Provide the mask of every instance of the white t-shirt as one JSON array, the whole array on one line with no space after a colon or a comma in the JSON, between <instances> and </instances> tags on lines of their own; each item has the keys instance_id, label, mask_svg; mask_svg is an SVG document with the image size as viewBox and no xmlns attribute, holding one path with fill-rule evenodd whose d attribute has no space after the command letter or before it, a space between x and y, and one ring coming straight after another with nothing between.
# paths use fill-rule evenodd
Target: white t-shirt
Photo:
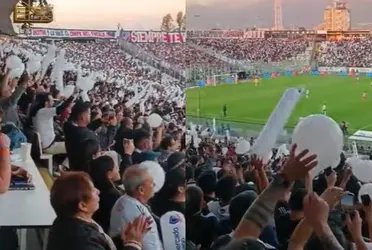
<instances>
[{"instance_id":1,"label":"white t-shirt","mask_svg":"<svg viewBox=\"0 0 372 250\"><path fill-rule=\"evenodd\" d=\"M111 212L110 222L109 235L112 237L118 236L121 232L122 228L139 216L143 215L150 218L151 214L146 206L145 206L137 200L127 195L124 195L117 200ZM142 244L142 250L163 250L162 244L160 240L159 233L154 221L150 231L144 236Z\"/></svg>"},{"instance_id":2,"label":"white t-shirt","mask_svg":"<svg viewBox=\"0 0 372 250\"><path fill-rule=\"evenodd\" d=\"M56 108L43 108L38 111L36 115L33 119L33 124L36 131L40 134L41 143L43 150L51 145L55 138L54 125L54 116L56 116Z\"/></svg>"},{"instance_id":3,"label":"white t-shirt","mask_svg":"<svg viewBox=\"0 0 372 250\"><path fill-rule=\"evenodd\" d=\"M326 105L324 105L323 104L322 109L323 112L326 111Z\"/></svg>"}]
</instances>

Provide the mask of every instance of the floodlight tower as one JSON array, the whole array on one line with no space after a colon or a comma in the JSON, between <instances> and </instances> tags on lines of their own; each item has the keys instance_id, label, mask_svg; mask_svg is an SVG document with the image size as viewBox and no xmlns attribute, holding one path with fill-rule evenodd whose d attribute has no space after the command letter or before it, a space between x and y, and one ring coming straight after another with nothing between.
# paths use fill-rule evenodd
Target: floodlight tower
<instances>
[{"instance_id":1,"label":"floodlight tower","mask_svg":"<svg viewBox=\"0 0 372 250\"><path fill-rule=\"evenodd\" d=\"M277 30L281 30L283 29L282 12L282 0L274 0L274 29Z\"/></svg>"}]
</instances>

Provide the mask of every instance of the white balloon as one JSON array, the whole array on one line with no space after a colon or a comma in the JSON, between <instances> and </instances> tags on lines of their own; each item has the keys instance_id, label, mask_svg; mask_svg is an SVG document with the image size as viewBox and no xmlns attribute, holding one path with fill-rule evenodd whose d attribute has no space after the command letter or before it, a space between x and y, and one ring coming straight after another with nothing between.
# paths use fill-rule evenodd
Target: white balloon
<instances>
[{"instance_id":1,"label":"white balloon","mask_svg":"<svg viewBox=\"0 0 372 250\"><path fill-rule=\"evenodd\" d=\"M41 67L41 62L36 60L32 60L30 59L27 63L27 70L29 74L33 74L39 71Z\"/></svg>"},{"instance_id":2,"label":"white balloon","mask_svg":"<svg viewBox=\"0 0 372 250\"><path fill-rule=\"evenodd\" d=\"M361 197L362 195L366 195L366 194L370 196L371 200L372 198L372 183L367 183L369 184L364 184L360 189L358 195L359 204L360 203L362 203Z\"/></svg>"},{"instance_id":3,"label":"white balloon","mask_svg":"<svg viewBox=\"0 0 372 250\"><path fill-rule=\"evenodd\" d=\"M21 59L17 56L13 55L9 57L8 57L6 61L6 65L8 69L15 69L21 67L22 63L23 64Z\"/></svg>"},{"instance_id":4,"label":"white balloon","mask_svg":"<svg viewBox=\"0 0 372 250\"><path fill-rule=\"evenodd\" d=\"M314 176L321 171L329 167L337 167L343 146L343 134L337 123L332 119L323 115L310 115L299 122L295 128L292 137L292 143L297 145L297 154L303 150L308 149L310 154L316 154L318 163L317 167L312 170L311 175Z\"/></svg>"},{"instance_id":5,"label":"white balloon","mask_svg":"<svg viewBox=\"0 0 372 250\"><path fill-rule=\"evenodd\" d=\"M200 144L202 140L198 137L197 136L193 136L193 143L194 141L193 145L195 148L199 148L199 144Z\"/></svg>"},{"instance_id":6,"label":"white balloon","mask_svg":"<svg viewBox=\"0 0 372 250\"><path fill-rule=\"evenodd\" d=\"M70 97L72 95L74 91L75 87L74 85L67 85L64 89L63 94L66 98Z\"/></svg>"},{"instance_id":7,"label":"white balloon","mask_svg":"<svg viewBox=\"0 0 372 250\"><path fill-rule=\"evenodd\" d=\"M251 147L249 142L245 140L241 140L236 146L235 152L240 155L244 155L245 154L249 152L247 151L249 151Z\"/></svg>"},{"instance_id":8,"label":"white balloon","mask_svg":"<svg viewBox=\"0 0 372 250\"><path fill-rule=\"evenodd\" d=\"M20 78L21 77L23 73L25 68L24 69L24 65L23 68L19 68L13 69L9 72L9 77L12 79L16 78Z\"/></svg>"},{"instance_id":9,"label":"white balloon","mask_svg":"<svg viewBox=\"0 0 372 250\"><path fill-rule=\"evenodd\" d=\"M14 56L14 55L8 58L6 62L6 68L9 69L10 69L9 76L12 79L16 78L20 78L24 71L25 70L25 66L22 61L18 56Z\"/></svg>"},{"instance_id":10,"label":"white balloon","mask_svg":"<svg viewBox=\"0 0 372 250\"><path fill-rule=\"evenodd\" d=\"M346 163L350 165L352 169L352 171L355 177L360 181L364 183L367 183L372 182L372 161L370 160L364 160L357 157L352 157L347 159Z\"/></svg>"},{"instance_id":11,"label":"white balloon","mask_svg":"<svg viewBox=\"0 0 372 250\"><path fill-rule=\"evenodd\" d=\"M185 144L188 145L190 144L192 138L191 135L186 134L185 139Z\"/></svg>"},{"instance_id":12,"label":"white balloon","mask_svg":"<svg viewBox=\"0 0 372 250\"><path fill-rule=\"evenodd\" d=\"M118 95L120 98L124 97L124 93L121 89L118 93Z\"/></svg>"},{"instance_id":13,"label":"white balloon","mask_svg":"<svg viewBox=\"0 0 372 250\"><path fill-rule=\"evenodd\" d=\"M228 151L228 148L224 147L221 149L223 155L226 155Z\"/></svg>"},{"instance_id":14,"label":"white balloon","mask_svg":"<svg viewBox=\"0 0 372 250\"><path fill-rule=\"evenodd\" d=\"M154 189L154 191L155 193L159 191L163 187L165 180L165 174L164 170L157 162L153 161L145 161L139 164L139 168L144 169L146 169L150 176L152 176L154 184L155 184Z\"/></svg>"},{"instance_id":15,"label":"white balloon","mask_svg":"<svg viewBox=\"0 0 372 250\"><path fill-rule=\"evenodd\" d=\"M148 117L147 122L150 126L152 128L156 128L160 126L161 126L163 120L160 115L159 115L155 113L152 114Z\"/></svg>"}]
</instances>

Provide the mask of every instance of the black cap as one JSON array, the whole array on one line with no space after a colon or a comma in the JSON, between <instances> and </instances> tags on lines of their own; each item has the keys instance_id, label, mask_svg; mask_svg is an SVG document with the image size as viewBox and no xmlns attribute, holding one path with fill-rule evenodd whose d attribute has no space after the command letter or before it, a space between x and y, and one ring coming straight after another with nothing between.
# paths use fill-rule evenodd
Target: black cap
<instances>
[{"instance_id":1,"label":"black cap","mask_svg":"<svg viewBox=\"0 0 372 250\"><path fill-rule=\"evenodd\" d=\"M183 163L185 163L186 157L186 155L184 153L180 152L174 152L168 157L167 161L167 165L168 169L176 168L182 166Z\"/></svg>"}]
</instances>

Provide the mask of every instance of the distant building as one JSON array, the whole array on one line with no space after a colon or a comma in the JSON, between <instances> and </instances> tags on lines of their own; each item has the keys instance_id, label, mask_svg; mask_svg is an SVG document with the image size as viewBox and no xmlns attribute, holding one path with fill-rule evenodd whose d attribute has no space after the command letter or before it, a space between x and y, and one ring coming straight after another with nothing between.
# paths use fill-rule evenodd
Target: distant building
<instances>
[{"instance_id":1,"label":"distant building","mask_svg":"<svg viewBox=\"0 0 372 250\"><path fill-rule=\"evenodd\" d=\"M345 3L339 0L335 0L332 6L327 6L324 11L323 18L323 23L314 28L318 30L335 31L347 31L351 29L351 17L350 10Z\"/></svg>"}]
</instances>

